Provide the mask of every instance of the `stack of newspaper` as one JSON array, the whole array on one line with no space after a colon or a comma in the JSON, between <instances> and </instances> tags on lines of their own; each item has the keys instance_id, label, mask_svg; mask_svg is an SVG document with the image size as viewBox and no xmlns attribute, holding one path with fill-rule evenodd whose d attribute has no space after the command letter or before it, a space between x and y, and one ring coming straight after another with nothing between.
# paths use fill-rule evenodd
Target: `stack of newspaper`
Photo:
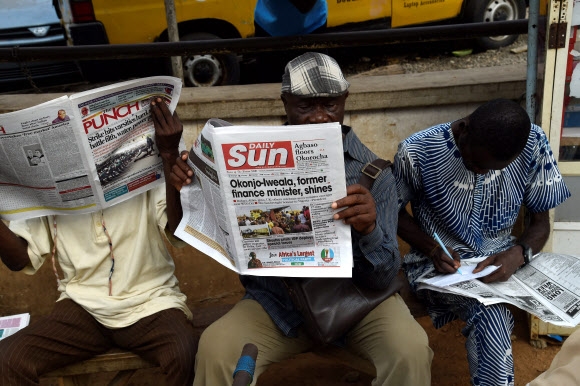
<instances>
[{"instance_id":1,"label":"stack of newspaper","mask_svg":"<svg viewBox=\"0 0 580 386\"><path fill-rule=\"evenodd\" d=\"M546 322L561 326L572 327L580 324L580 257L551 253L541 253L536 255L529 264L518 270L506 282L497 282L486 284L475 278L471 273L480 259L462 260L461 270L463 275L458 273L445 275L432 271L428 272L418 279L418 289L429 289L441 292L453 293L478 299L484 304L509 303L534 315ZM477 276L485 276L491 272L485 271ZM488 269L493 270L493 266Z\"/></svg>"}]
</instances>

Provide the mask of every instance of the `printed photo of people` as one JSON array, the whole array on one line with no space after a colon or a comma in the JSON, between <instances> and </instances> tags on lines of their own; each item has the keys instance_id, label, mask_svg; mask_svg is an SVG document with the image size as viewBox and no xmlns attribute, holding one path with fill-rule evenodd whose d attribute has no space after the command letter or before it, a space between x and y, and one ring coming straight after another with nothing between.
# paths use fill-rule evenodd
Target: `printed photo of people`
<instances>
[{"instance_id":1,"label":"printed photo of people","mask_svg":"<svg viewBox=\"0 0 580 386\"><path fill-rule=\"evenodd\" d=\"M312 232L312 224L310 216L310 209L308 205L299 204L301 205L289 205L273 207L241 207L237 208L236 213L240 233L243 238L252 238L293 233Z\"/></svg>"},{"instance_id":2,"label":"printed photo of people","mask_svg":"<svg viewBox=\"0 0 580 386\"><path fill-rule=\"evenodd\" d=\"M64 109L60 109L59 111L58 109L57 117L51 122L54 124L60 123L62 122L69 121L70 119L65 110Z\"/></svg>"},{"instance_id":3,"label":"printed photo of people","mask_svg":"<svg viewBox=\"0 0 580 386\"><path fill-rule=\"evenodd\" d=\"M263 268L263 266L260 260L256 258L256 254L255 252L251 252L249 253L250 259L248 262L248 269L257 268Z\"/></svg>"},{"instance_id":4,"label":"printed photo of people","mask_svg":"<svg viewBox=\"0 0 580 386\"><path fill-rule=\"evenodd\" d=\"M31 145L23 146L23 150L29 164L29 166L34 166L43 165L47 162L40 144L35 144Z\"/></svg>"},{"instance_id":5,"label":"printed photo of people","mask_svg":"<svg viewBox=\"0 0 580 386\"><path fill-rule=\"evenodd\" d=\"M149 157L155 156L153 134L145 134L134 137L130 142L125 144L114 152L105 160L96 165L99 178L101 185L105 186L115 181L120 177L130 172L135 169L157 162L157 157ZM143 162L147 163L144 166Z\"/></svg>"},{"instance_id":6,"label":"printed photo of people","mask_svg":"<svg viewBox=\"0 0 580 386\"><path fill-rule=\"evenodd\" d=\"M201 139L201 144L200 144L202 152L203 155L207 158L213 162L214 162L214 158L212 146L211 142L208 140L202 135L200 135Z\"/></svg>"}]
</instances>

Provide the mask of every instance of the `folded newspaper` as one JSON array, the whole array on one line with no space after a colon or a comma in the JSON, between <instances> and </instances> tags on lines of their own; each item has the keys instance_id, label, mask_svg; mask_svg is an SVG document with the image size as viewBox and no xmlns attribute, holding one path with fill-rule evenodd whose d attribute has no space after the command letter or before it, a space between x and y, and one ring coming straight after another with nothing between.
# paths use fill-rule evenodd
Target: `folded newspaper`
<instances>
[{"instance_id":1,"label":"folded newspaper","mask_svg":"<svg viewBox=\"0 0 580 386\"><path fill-rule=\"evenodd\" d=\"M24 313L22 314L12 315L10 316L0 317L0 340L1 340L15 333L21 329L29 325L30 317L30 313Z\"/></svg>"},{"instance_id":2,"label":"folded newspaper","mask_svg":"<svg viewBox=\"0 0 580 386\"><path fill-rule=\"evenodd\" d=\"M453 293L474 298L487 305L498 303L508 303L522 309L546 322L559 326L574 327L580 324L580 257L553 253L538 253L529 264L518 270L505 282L484 283L479 280L474 280L468 275L463 276L457 273L450 275L446 275L431 271L426 273L418 279L418 290L427 289L442 292ZM462 260L462 271L471 272L480 259Z\"/></svg>"},{"instance_id":3,"label":"folded newspaper","mask_svg":"<svg viewBox=\"0 0 580 386\"><path fill-rule=\"evenodd\" d=\"M233 126L219 119L210 119L190 150L189 162L195 173L194 182L180 191L184 215L175 235L234 271L244 275L323 277L351 277L353 264L350 227L332 218L336 211L331 208L332 202L346 196L346 187L341 128L339 123L311 125L273 126Z\"/></svg>"},{"instance_id":4,"label":"folded newspaper","mask_svg":"<svg viewBox=\"0 0 580 386\"><path fill-rule=\"evenodd\" d=\"M158 157L154 139L154 127L150 112L150 100L160 96L173 112L181 93L181 80L172 77L158 76L119 83L56 99L27 109L0 115L0 217L7 220L23 219L54 214L72 214L92 212L118 203L152 188L163 181L162 159Z\"/></svg>"}]
</instances>

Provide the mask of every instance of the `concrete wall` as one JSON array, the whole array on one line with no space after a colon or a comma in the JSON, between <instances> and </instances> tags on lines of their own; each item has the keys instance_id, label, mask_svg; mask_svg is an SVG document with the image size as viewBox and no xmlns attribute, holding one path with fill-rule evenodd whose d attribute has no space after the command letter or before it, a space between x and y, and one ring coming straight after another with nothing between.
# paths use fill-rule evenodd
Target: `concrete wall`
<instances>
[{"instance_id":1,"label":"concrete wall","mask_svg":"<svg viewBox=\"0 0 580 386\"><path fill-rule=\"evenodd\" d=\"M464 117L482 102L499 97L518 100L525 93L525 68L518 66L417 74L364 77L351 79L350 95L347 101L345 123L353 127L364 143L380 157L392 159L399 142L410 134L435 124ZM208 89L202 88L189 88L183 90L177 110L184 124L186 145L190 146L208 118L217 117L227 120L234 124L280 124L284 122L284 111L279 96L279 84L228 86ZM207 302L233 302L243 294L237 275L190 247L179 250L172 250L181 287L188 296L189 304L192 308ZM57 297L55 277L48 262L35 276L29 277L20 273L9 272L4 266L0 266L0 316L29 311L33 317L48 313ZM29 107L60 96L55 94L0 95L0 114Z\"/></svg>"}]
</instances>

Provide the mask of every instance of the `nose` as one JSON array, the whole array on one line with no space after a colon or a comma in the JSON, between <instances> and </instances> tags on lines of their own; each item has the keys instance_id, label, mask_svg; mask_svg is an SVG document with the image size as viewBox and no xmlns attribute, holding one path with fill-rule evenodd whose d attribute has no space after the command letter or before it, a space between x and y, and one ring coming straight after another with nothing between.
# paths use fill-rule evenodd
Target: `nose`
<instances>
[{"instance_id":1,"label":"nose","mask_svg":"<svg viewBox=\"0 0 580 386\"><path fill-rule=\"evenodd\" d=\"M311 124L326 123L330 122L330 119L323 106L318 105L312 112L309 117L309 123Z\"/></svg>"}]
</instances>

